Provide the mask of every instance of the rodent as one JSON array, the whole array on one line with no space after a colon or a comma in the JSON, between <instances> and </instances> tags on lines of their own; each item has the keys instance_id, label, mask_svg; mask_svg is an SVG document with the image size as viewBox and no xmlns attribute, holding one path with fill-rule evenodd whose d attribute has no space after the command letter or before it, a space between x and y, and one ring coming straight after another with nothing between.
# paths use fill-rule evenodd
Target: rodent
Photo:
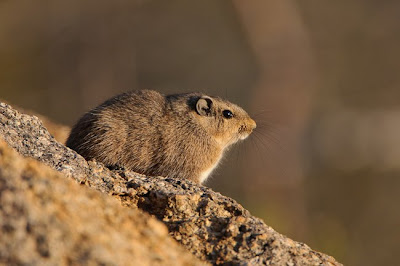
<instances>
[{"instance_id":1,"label":"rodent","mask_svg":"<svg viewBox=\"0 0 400 266\"><path fill-rule=\"evenodd\" d=\"M198 92L163 96L158 92L150 90L128 92L115 96L82 116L72 129L66 144L70 148L74 150L88 160L94 159L110 167L116 166L150 176L159 176L184 179L189 179L200 184L204 182L218 164L225 151L233 144L240 140L247 138L256 126L256 122L240 107L218 97L211 97Z\"/></svg>"}]
</instances>

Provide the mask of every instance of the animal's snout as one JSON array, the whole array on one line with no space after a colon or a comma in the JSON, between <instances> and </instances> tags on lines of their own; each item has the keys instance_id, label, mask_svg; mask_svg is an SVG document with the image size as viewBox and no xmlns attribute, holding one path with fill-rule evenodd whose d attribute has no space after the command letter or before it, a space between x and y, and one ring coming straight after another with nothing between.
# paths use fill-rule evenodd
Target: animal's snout
<instances>
[{"instance_id":1,"label":"animal's snout","mask_svg":"<svg viewBox=\"0 0 400 266\"><path fill-rule=\"evenodd\" d=\"M250 118L248 122L248 125L251 130L254 130L256 127L257 126L255 121L254 120Z\"/></svg>"},{"instance_id":2,"label":"animal's snout","mask_svg":"<svg viewBox=\"0 0 400 266\"><path fill-rule=\"evenodd\" d=\"M239 133L245 133L250 134L256 127L256 123L253 119L249 118L246 122L239 127Z\"/></svg>"}]
</instances>

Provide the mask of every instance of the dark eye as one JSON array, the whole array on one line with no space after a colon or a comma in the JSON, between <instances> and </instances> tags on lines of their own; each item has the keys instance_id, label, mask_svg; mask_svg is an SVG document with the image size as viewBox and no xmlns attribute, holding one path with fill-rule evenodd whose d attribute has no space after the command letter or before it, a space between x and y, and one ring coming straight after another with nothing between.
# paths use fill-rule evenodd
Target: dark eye
<instances>
[{"instance_id":1,"label":"dark eye","mask_svg":"<svg viewBox=\"0 0 400 266\"><path fill-rule=\"evenodd\" d=\"M233 117L233 113L229 110L225 110L222 112L224 117L228 119L232 118Z\"/></svg>"}]
</instances>

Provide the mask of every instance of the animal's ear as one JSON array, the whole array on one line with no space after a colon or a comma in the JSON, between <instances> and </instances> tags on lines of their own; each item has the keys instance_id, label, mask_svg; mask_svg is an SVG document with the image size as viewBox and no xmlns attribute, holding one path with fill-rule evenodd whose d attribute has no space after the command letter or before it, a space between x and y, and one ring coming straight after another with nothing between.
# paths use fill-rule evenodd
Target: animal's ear
<instances>
[{"instance_id":1,"label":"animal's ear","mask_svg":"<svg viewBox=\"0 0 400 266\"><path fill-rule=\"evenodd\" d=\"M204 97L199 98L196 104L196 110L199 115L206 116L210 116L213 103L212 99L206 96L202 96Z\"/></svg>"}]
</instances>

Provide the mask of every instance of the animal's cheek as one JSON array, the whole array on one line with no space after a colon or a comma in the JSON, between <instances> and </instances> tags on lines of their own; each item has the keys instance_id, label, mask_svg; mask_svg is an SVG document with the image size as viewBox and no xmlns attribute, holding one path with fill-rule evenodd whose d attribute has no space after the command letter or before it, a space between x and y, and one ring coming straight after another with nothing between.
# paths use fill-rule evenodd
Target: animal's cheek
<instances>
[{"instance_id":1,"label":"animal's cheek","mask_svg":"<svg viewBox=\"0 0 400 266\"><path fill-rule=\"evenodd\" d=\"M230 138L234 136L238 133L238 129L236 125L232 125L232 124L224 128L224 133L227 138Z\"/></svg>"},{"instance_id":2,"label":"animal's cheek","mask_svg":"<svg viewBox=\"0 0 400 266\"><path fill-rule=\"evenodd\" d=\"M231 141L236 142L240 137L240 133L237 128L232 128L228 133L227 131L227 136L225 137Z\"/></svg>"}]
</instances>

